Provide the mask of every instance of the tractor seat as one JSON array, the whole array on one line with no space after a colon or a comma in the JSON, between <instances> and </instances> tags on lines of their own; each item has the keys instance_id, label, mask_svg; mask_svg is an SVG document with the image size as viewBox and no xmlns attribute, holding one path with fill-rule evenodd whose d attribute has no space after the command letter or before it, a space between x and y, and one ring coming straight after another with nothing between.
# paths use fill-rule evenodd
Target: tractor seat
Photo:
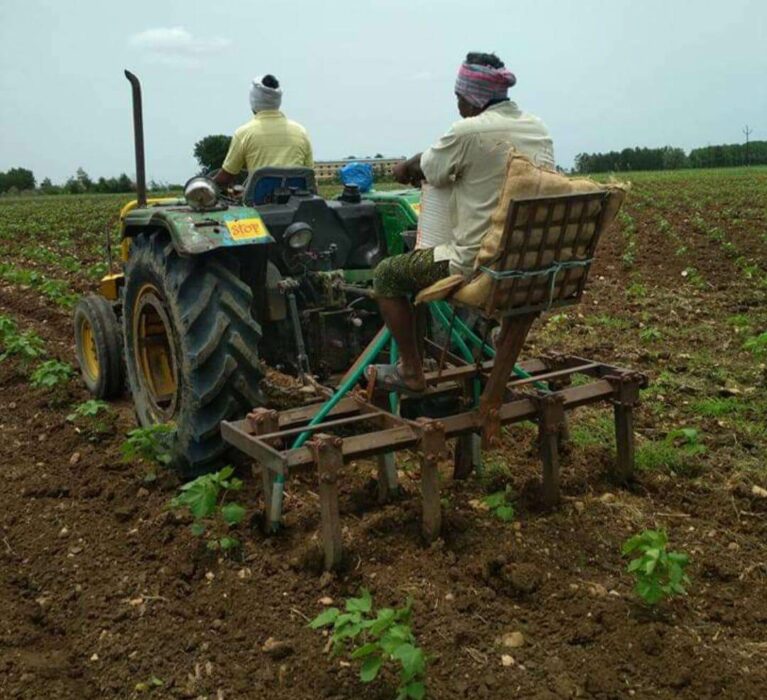
<instances>
[{"instance_id":1,"label":"tractor seat","mask_svg":"<svg viewBox=\"0 0 767 700\"><path fill-rule=\"evenodd\" d=\"M243 204L250 206L255 206L272 203L276 192L293 190L304 191L316 194L315 172L310 168L300 167L266 167L253 171L248 177L244 185Z\"/></svg>"}]
</instances>

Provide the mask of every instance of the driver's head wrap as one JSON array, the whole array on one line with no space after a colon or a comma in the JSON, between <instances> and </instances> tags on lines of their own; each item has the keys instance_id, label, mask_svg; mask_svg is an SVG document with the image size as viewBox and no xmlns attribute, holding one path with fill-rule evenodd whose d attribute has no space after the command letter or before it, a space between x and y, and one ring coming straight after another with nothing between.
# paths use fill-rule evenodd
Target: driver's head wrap
<instances>
[{"instance_id":1,"label":"driver's head wrap","mask_svg":"<svg viewBox=\"0 0 767 700\"><path fill-rule=\"evenodd\" d=\"M265 110L277 110L281 107L282 91L280 87L270 87L262 83L266 76L259 76L252 80L250 91L250 104L251 108L254 113Z\"/></svg>"}]
</instances>

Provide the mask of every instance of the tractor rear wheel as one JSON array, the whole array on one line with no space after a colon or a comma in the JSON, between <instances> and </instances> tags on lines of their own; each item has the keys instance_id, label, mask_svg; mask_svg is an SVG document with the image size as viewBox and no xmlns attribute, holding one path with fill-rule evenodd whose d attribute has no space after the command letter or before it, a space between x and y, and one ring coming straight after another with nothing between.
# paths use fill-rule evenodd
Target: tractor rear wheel
<instances>
[{"instance_id":1,"label":"tractor rear wheel","mask_svg":"<svg viewBox=\"0 0 767 700\"><path fill-rule=\"evenodd\" d=\"M241 280L239 259L230 253L218 251L195 257L179 257L165 233L139 234L133 241L127 266L123 311L123 334L128 380L139 423L143 426L159 423L173 423L176 427L171 465L185 477L191 477L218 467L228 450L220 435L220 421L240 417L263 401L259 386L262 375L257 350L262 330L251 314L253 295L250 287Z\"/></svg>"},{"instance_id":2,"label":"tractor rear wheel","mask_svg":"<svg viewBox=\"0 0 767 700\"><path fill-rule=\"evenodd\" d=\"M103 297L95 294L82 297L76 307L73 315L76 355L86 387L96 399L109 399L120 395L124 388L124 371L119 323L116 317L111 303Z\"/></svg>"}]
</instances>

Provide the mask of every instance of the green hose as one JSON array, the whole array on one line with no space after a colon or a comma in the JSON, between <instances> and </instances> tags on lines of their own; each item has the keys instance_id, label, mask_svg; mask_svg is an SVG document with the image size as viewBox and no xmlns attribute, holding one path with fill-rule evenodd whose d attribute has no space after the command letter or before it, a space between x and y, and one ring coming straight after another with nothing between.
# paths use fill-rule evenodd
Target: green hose
<instances>
[{"instance_id":1,"label":"green hose","mask_svg":"<svg viewBox=\"0 0 767 700\"><path fill-rule=\"evenodd\" d=\"M473 345L481 349L489 357L494 358L496 354L495 350L489 345L481 340L457 314L454 323ZM525 371L517 363L512 370L516 376L527 379L533 376ZM431 303L438 308L445 314L447 309L451 309L445 301L436 301ZM538 389L548 393L548 388L543 382L534 382L534 386ZM473 357L468 361L473 362Z\"/></svg>"},{"instance_id":2,"label":"green hose","mask_svg":"<svg viewBox=\"0 0 767 700\"><path fill-rule=\"evenodd\" d=\"M355 385L365 370L390 340L391 334L387 328L384 331L373 346L367 349L356 370L341 384L333 395L321 408L308 424L307 428L313 426L323 421L330 412ZM280 526L285 479L285 474L278 474L273 485L272 498L270 509L270 529L275 532ZM308 430L298 435L291 448L297 449L303 446L313 433Z\"/></svg>"}]
</instances>

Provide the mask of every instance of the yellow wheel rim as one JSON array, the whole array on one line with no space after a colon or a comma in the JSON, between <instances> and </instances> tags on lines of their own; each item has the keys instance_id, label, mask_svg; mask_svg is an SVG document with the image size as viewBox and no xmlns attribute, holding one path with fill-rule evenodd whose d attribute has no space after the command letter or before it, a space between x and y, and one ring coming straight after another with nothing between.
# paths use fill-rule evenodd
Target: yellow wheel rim
<instances>
[{"instance_id":1,"label":"yellow wheel rim","mask_svg":"<svg viewBox=\"0 0 767 700\"><path fill-rule=\"evenodd\" d=\"M98 379L100 371L100 366L93 328L90 322L87 318L83 318L80 323L79 331L81 343L81 351L83 363L83 369L90 380L95 382Z\"/></svg>"},{"instance_id":2,"label":"yellow wheel rim","mask_svg":"<svg viewBox=\"0 0 767 700\"><path fill-rule=\"evenodd\" d=\"M134 350L139 380L146 392L154 414L159 421L166 421L173 417L176 409L178 398L177 364L171 332L171 325L159 290L149 283L139 290L133 310L132 322L133 326Z\"/></svg>"}]
</instances>

